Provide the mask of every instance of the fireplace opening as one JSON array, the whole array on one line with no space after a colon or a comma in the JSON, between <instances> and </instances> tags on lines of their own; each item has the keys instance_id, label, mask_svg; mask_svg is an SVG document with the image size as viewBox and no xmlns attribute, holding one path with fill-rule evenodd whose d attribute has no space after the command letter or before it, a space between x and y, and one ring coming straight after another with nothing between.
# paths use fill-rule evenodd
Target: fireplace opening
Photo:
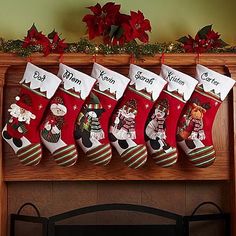
<instances>
[{"instance_id":1,"label":"fireplace opening","mask_svg":"<svg viewBox=\"0 0 236 236\"><path fill-rule=\"evenodd\" d=\"M221 223L220 232L214 233L214 235L220 235L225 236L230 235L230 215L222 212L222 211L215 203L209 202L204 202L197 207L190 216L183 216L164 210L141 205L125 204L106 204L90 206L77 209L52 216L48 218L40 216L38 209L31 203L27 203L22 206L17 214L11 214L11 227L10 236L17 236L17 224L21 223L26 225L26 222L37 225L36 228L41 224L40 230L35 231L34 236L91 236L95 234L106 236L121 236L129 236L133 235L137 236L142 235L157 236L184 236L199 235L204 236L201 232L204 228L214 226L219 226ZM206 214L200 215L196 213L200 207L210 203L218 209L218 212L214 214ZM36 216L30 216L20 215L21 211L26 205L30 205L36 210ZM82 224L78 219L85 216L86 221ZM142 218L142 223L137 223L138 216ZM217 227L213 227L212 232L216 232ZM96 219L94 223L92 219ZM199 234L196 233L198 229Z\"/></svg>"}]
</instances>

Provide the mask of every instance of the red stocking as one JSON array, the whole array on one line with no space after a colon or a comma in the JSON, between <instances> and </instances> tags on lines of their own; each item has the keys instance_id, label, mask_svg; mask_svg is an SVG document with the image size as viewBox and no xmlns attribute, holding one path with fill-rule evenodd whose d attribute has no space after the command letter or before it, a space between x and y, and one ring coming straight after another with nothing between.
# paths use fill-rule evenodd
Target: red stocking
<instances>
[{"instance_id":1,"label":"red stocking","mask_svg":"<svg viewBox=\"0 0 236 236\"><path fill-rule=\"evenodd\" d=\"M54 94L58 87L61 81L58 77L30 63L28 63L22 80L20 81L21 87L20 93L16 98L16 102L10 106L8 110L10 114L10 118L8 122L5 126L2 132L2 136L6 141L13 149L19 158L21 163L25 165L36 165L40 162L42 155L42 150L40 141L39 130L39 125L41 121L45 109L50 99Z\"/></svg>"},{"instance_id":2,"label":"red stocking","mask_svg":"<svg viewBox=\"0 0 236 236\"><path fill-rule=\"evenodd\" d=\"M212 165L215 159L215 151L212 140L212 126L218 109L222 102L225 98L231 89L234 85L235 81L228 77L220 74L201 65L197 65L197 79L199 83L194 92L190 100L186 106L179 121L178 127L177 138L178 144L184 151L187 155L188 159L191 163L197 167L206 167Z\"/></svg>"},{"instance_id":3,"label":"red stocking","mask_svg":"<svg viewBox=\"0 0 236 236\"><path fill-rule=\"evenodd\" d=\"M197 83L197 80L183 73L169 67L163 64L161 70L161 75L168 83L166 87L162 92L159 97L150 116L145 130L146 136L146 141L149 153L157 164L162 167L168 167L174 165L177 161L178 155L176 145L176 139L175 135L177 126L177 122L180 115L181 111L190 97Z\"/></svg>"},{"instance_id":4,"label":"red stocking","mask_svg":"<svg viewBox=\"0 0 236 236\"><path fill-rule=\"evenodd\" d=\"M153 105L166 83L164 79L157 75L149 71L139 67L135 65L130 65L129 77L131 80L127 90L118 106L117 111L113 116L112 123L110 129L110 139L113 145L121 156L124 162L130 167L134 168L138 168L145 164L147 157L147 151L145 143L144 134L145 125L147 117Z\"/></svg>"},{"instance_id":5,"label":"red stocking","mask_svg":"<svg viewBox=\"0 0 236 236\"><path fill-rule=\"evenodd\" d=\"M110 70L94 62L94 64L91 76L97 79L97 81L92 92L86 101L81 112L77 118L75 134L75 138L77 142L82 149L86 154L88 158L93 164L100 165L106 165L111 161L112 152L108 137L108 126L110 117L118 101L122 96L129 82L128 78L120 74Z\"/></svg>"},{"instance_id":6,"label":"red stocking","mask_svg":"<svg viewBox=\"0 0 236 236\"><path fill-rule=\"evenodd\" d=\"M89 94L95 82L95 79L85 74L67 66L63 64L60 64L58 75L58 77L62 79L62 83L52 99L50 105L47 115L44 121L41 126L41 139L44 144L49 150L53 155L53 157L57 164L61 166L71 166L76 163L78 155L73 135L75 122L77 116L86 98Z\"/></svg>"}]
</instances>

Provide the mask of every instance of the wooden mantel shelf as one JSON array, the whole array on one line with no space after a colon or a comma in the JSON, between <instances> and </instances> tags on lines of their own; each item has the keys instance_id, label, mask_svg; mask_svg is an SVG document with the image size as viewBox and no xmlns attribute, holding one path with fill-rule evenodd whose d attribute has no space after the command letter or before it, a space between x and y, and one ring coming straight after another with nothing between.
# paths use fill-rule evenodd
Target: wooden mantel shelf
<instances>
[{"instance_id":1,"label":"wooden mantel shelf","mask_svg":"<svg viewBox=\"0 0 236 236\"><path fill-rule=\"evenodd\" d=\"M57 65L61 61L69 65L91 65L95 59L94 55L79 53L67 53L62 55L62 57L58 54L51 54L46 57L39 53L33 53L29 58L20 57L14 54L6 53L0 53L0 65L13 66L20 65L24 65L28 60L38 65ZM168 53L164 55L164 63L174 66L184 66L194 65L197 63L214 66L236 65L236 54L232 53L226 53L222 54L216 53L201 54L199 55L191 53ZM131 56L127 54L102 55L98 54L95 60L103 65L112 66L118 66L129 65ZM134 63L140 65L147 66L151 66L160 65L162 56L162 54L157 54L151 58L146 56L139 59L135 59Z\"/></svg>"},{"instance_id":2,"label":"wooden mantel shelf","mask_svg":"<svg viewBox=\"0 0 236 236\"><path fill-rule=\"evenodd\" d=\"M49 153L45 151L43 161L36 167L28 167L22 166L9 146L1 140L0 145L0 236L6 236L7 220L7 191L8 181L62 181L95 180L183 180L187 181L192 180L212 180L231 181L231 192L232 231L232 235L236 235L235 225L236 215L236 160L235 156L236 150L236 86L221 106L217 114L213 127L213 142L215 146L217 158L213 166L203 169L197 169L192 166L184 159L184 155L180 152L180 160L175 167L164 169L157 167L150 157L144 168L137 170L128 169L115 152L110 165L106 167L97 166L93 166L80 151L79 162L74 166L70 168L63 168L56 165L50 157ZM28 58L19 57L13 54L5 53L0 53L0 106L1 110L0 117L0 131L8 118L8 114L7 109L14 99L19 90L19 82L22 78L26 63L29 61L54 73L57 73L59 61L89 74L95 58L97 63L111 68L125 75L128 75L128 68L131 61L131 56L126 54L112 55L92 55L77 53L66 53L61 58L59 54L52 54L45 57L41 54L37 53L33 54ZM136 59L132 62L159 74L161 61L177 69L193 76L195 73L195 65L199 63L236 79L236 54L201 54L198 58L197 54L165 54L163 59L160 53L152 57L144 57L140 59Z\"/></svg>"}]
</instances>

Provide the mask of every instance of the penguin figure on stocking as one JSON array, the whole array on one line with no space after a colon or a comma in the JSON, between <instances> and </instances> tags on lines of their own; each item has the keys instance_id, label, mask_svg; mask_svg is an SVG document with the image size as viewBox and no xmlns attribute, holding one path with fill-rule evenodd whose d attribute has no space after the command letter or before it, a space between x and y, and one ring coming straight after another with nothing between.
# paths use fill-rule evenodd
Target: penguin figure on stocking
<instances>
[{"instance_id":1,"label":"penguin figure on stocking","mask_svg":"<svg viewBox=\"0 0 236 236\"><path fill-rule=\"evenodd\" d=\"M86 148L90 148L94 146L95 145L102 144L98 141L104 138L104 132L101 127L101 125L99 119L104 111L105 111L97 96L93 93L91 93L90 96L90 102L85 105L79 115L77 119L75 130L75 139L78 140L82 139L82 143L85 147Z\"/></svg>"}]
</instances>

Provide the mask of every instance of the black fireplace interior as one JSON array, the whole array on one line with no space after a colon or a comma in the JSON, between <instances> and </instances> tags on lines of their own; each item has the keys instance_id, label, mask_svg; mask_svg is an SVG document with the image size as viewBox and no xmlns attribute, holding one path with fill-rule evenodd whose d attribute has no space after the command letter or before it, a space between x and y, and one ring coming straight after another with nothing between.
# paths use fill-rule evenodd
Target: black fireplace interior
<instances>
[{"instance_id":1,"label":"black fireplace interior","mask_svg":"<svg viewBox=\"0 0 236 236\"><path fill-rule=\"evenodd\" d=\"M175 225L88 225L84 226L70 225L71 226L65 225L59 225L55 227L55 235L58 236L79 236L77 235L86 236L93 236L96 234L106 236L121 236L119 235L126 236L135 235L139 236L144 235L154 236L158 235L163 236L172 236L176 235L176 229Z\"/></svg>"}]
</instances>

